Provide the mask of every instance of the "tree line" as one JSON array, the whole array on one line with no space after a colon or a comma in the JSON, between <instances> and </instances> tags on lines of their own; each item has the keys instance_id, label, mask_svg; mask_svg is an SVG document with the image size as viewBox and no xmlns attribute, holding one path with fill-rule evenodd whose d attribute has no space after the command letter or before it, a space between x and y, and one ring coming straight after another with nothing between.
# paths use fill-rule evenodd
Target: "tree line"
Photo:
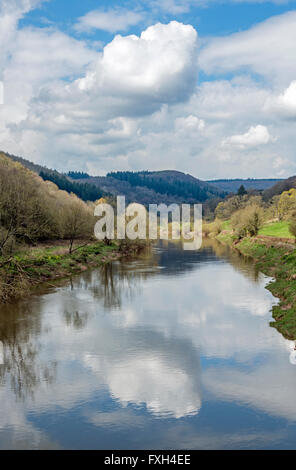
<instances>
[{"instance_id":1,"label":"tree line","mask_svg":"<svg viewBox=\"0 0 296 470\"><path fill-rule=\"evenodd\" d=\"M66 176L59 173L55 171L50 171L42 170L39 174L42 179L46 181L50 181L57 185L59 189L75 194L84 201L95 201L105 195L105 192L96 186L92 184L86 183L81 183L76 181L72 181ZM79 175L75 172L71 172L73 178L74 174ZM82 179L86 179L86 177L82 177Z\"/></svg>"}]
</instances>

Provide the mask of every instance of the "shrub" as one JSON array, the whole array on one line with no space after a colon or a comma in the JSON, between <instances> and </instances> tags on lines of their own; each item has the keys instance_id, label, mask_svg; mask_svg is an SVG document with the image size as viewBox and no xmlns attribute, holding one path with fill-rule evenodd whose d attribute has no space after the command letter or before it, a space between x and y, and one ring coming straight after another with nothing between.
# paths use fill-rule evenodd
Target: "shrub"
<instances>
[{"instance_id":1,"label":"shrub","mask_svg":"<svg viewBox=\"0 0 296 470\"><path fill-rule=\"evenodd\" d=\"M263 224L264 218L264 214L263 210L258 204L253 204L238 211L232 216L231 221L232 227L233 227L238 238L242 238L248 235L252 237L257 235L259 231Z\"/></svg>"}]
</instances>

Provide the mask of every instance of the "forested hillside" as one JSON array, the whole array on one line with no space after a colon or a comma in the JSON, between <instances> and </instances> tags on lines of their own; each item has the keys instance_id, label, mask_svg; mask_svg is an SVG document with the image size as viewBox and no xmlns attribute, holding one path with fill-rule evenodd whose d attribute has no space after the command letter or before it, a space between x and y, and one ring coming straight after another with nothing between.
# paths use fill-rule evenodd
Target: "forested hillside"
<instances>
[{"instance_id":1,"label":"forested hillside","mask_svg":"<svg viewBox=\"0 0 296 470\"><path fill-rule=\"evenodd\" d=\"M150 172L146 171L142 172L115 172L107 174L107 177L111 177L121 181L126 181L133 187L145 187L154 191L160 194L175 196L180 197L187 201L190 200L193 202L203 202L214 197L224 197L226 193L205 182L199 180L190 175L177 171L168 171Z\"/></svg>"},{"instance_id":2,"label":"forested hillside","mask_svg":"<svg viewBox=\"0 0 296 470\"><path fill-rule=\"evenodd\" d=\"M84 201L95 201L107 194L95 185L81 182L73 181L66 176L55 171L50 171L42 170L39 174L42 179L46 181L50 181L56 184L59 189L67 191L69 193L73 193L75 194ZM84 178L81 179L84 180Z\"/></svg>"},{"instance_id":3,"label":"forested hillside","mask_svg":"<svg viewBox=\"0 0 296 470\"><path fill-rule=\"evenodd\" d=\"M8 255L14 252L19 245L25 243L34 244L39 241L45 240L66 239L70 241L70 249L75 239L86 239L92 236L94 223L93 208L91 204L86 204L74 194L59 190L53 182L45 181L39 176L19 163L12 160L5 155L0 153L0 256Z\"/></svg>"},{"instance_id":4,"label":"forested hillside","mask_svg":"<svg viewBox=\"0 0 296 470\"><path fill-rule=\"evenodd\" d=\"M82 172L70 172L66 175L55 170L49 169L43 166L35 164L21 157L8 154L3 154L12 160L21 164L30 170L39 174L42 179L46 181L50 181L56 184L59 189L75 194L84 201L94 201L107 194L96 185L87 184L83 181L90 176ZM83 180L80 182L72 180Z\"/></svg>"}]
</instances>

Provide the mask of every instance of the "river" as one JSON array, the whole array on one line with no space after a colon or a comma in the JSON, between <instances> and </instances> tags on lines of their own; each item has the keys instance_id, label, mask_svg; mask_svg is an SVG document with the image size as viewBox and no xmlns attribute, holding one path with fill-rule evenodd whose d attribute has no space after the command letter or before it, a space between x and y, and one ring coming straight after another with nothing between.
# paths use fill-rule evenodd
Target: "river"
<instances>
[{"instance_id":1,"label":"river","mask_svg":"<svg viewBox=\"0 0 296 470\"><path fill-rule=\"evenodd\" d=\"M49 287L40 286L29 298L0 307L0 449L294 449L296 441L296 355L293 342L285 340L275 329L270 327L272 305L278 302L264 286L271 280L258 272L252 262L216 243L205 241L202 249L196 252L184 251L179 244L159 245L135 260L117 261Z\"/></svg>"}]
</instances>

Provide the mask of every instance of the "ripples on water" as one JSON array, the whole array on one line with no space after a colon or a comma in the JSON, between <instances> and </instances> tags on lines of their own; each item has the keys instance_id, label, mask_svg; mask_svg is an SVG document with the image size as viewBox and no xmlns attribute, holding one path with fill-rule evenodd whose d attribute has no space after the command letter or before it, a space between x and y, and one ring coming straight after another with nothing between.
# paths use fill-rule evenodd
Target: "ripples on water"
<instances>
[{"instance_id":1,"label":"ripples on water","mask_svg":"<svg viewBox=\"0 0 296 470\"><path fill-rule=\"evenodd\" d=\"M0 397L0 448L9 449L56 448L93 449L168 448L236 449L241 448L294 448L296 437L296 408L295 404L296 376L294 343L286 340L269 325L271 307L276 301L264 287L269 280L257 271L251 262L212 242L205 242L203 249L197 252L183 251L179 245L159 246L137 260L117 262L83 274L52 289L39 288L33 297L0 308Z\"/></svg>"}]
</instances>

